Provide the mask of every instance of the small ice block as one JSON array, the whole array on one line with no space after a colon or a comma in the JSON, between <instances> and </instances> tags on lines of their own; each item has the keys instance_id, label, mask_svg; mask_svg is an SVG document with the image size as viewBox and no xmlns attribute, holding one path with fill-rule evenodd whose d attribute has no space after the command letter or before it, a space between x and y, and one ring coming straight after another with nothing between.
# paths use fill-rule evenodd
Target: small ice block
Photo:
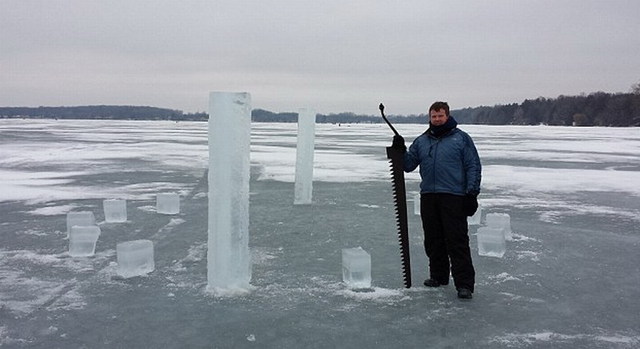
<instances>
[{"instance_id":1,"label":"small ice block","mask_svg":"<svg viewBox=\"0 0 640 349\"><path fill-rule=\"evenodd\" d=\"M414 195L414 215L421 215L420 209L421 201L421 195L422 194L418 193Z\"/></svg>"},{"instance_id":2,"label":"small ice block","mask_svg":"<svg viewBox=\"0 0 640 349\"><path fill-rule=\"evenodd\" d=\"M480 206L478 206L478 208L474 215L470 217L467 218L468 224L471 225L479 225L481 224L482 214L482 207Z\"/></svg>"},{"instance_id":3,"label":"small ice block","mask_svg":"<svg viewBox=\"0 0 640 349\"><path fill-rule=\"evenodd\" d=\"M103 201L104 217L105 215L105 222L111 223L115 223L124 222L127 220L127 215L126 200L120 199L107 199Z\"/></svg>"},{"instance_id":4,"label":"small ice block","mask_svg":"<svg viewBox=\"0 0 640 349\"><path fill-rule=\"evenodd\" d=\"M78 211L76 212L68 212L66 217L67 229L67 236L69 236L71 229L71 227L76 225L81 226L90 226L95 225L95 217L92 211Z\"/></svg>"},{"instance_id":5,"label":"small ice block","mask_svg":"<svg viewBox=\"0 0 640 349\"><path fill-rule=\"evenodd\" d=\"M73 225L69 235L69 255L73 257L86 257L94 255L97 241L101 232L100 227L93 225L89 226Z\"/></svg>"},{"instance_id":6,"label":"small ice block","mask_svg":"<svg viewBox=\"0 0 640 349\"><path fill-rule=\"evenodd\" d=\"M506 250L505 235L505 231L501 228L485 227L480 227L477 232L478 252L479 256L484 256L495 257L502 258Z\"/></svg>"},{"instance_id":7,"label":"small ice block","mask_svg":"<svg viewBox=\"0 0 640 349\"><path fill-rule=\"evenodd\" d=\"M176 193L158 193L157 196L156 209L157 213L164 214L178 214L180 211L180 196Z\"/></svg>"},{"instance_id":8,"label":"small ice block","mask_svg":"<svg viewBox=\"0 0 640 349\"><path fill-rule=\"evenodd\" d=\"M342 260L343 282L350 288L356 289L359 288L371 288L371 258L369 254L360 247L356 248L352 248L342 249Z\"/></svg>"},{"instance_id":9,"label":"small ice block","mask_svg":"<svg viewBox=\"0 0 640 349\"><path fill-rule=\"evenodd\" d=\"M503 213L488 213L485 218L486 222L486 226L489 227L502 228L505 232L505 237L507 240L511 240L512 234L509 214Z\"/></svg>"},{"instance_id":10,"label":"small ice block","mask_svg":"<svg viewBox=\"0 0 640 349\"><path fill-rule=\"evenodd\" d=\"M154 258L154 250L152 241L148 240L134 240L132 241L122 242L117 244L116 249L117 254L118 274L119 275L125 278L144 275L151 272L155 269Z\"/></svg>"}]
</instances>

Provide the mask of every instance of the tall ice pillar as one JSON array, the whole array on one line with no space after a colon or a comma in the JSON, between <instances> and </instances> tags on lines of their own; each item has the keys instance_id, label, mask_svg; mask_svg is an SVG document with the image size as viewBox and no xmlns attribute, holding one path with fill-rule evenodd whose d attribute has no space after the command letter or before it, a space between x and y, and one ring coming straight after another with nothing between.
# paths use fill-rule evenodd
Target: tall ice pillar
<instances>
[{"instance_id":1,"label":"tall ice pillar","mask_svg":"<svg viewBox=\"0 0 640 349\"><path fill-rule=\"evenodd\" d=\"M209 141L209 165L208 180L209 188L207 274L208 281L207 290L216 293L223 293L245 291L250 288L251 270L251 262L249 246L249 189L250 167L251 98L250 93L210 92L208 133Z\"/></svg>"},{"instance_id":2,"label":"tall ice pillar","mask_svg":"<svg viewBox=\"0 0 640 349\"><path fill-rule=\"evenodd\" d=\"M295 182L294 195L294 204L311 204L312 200L313 167L314 155L315 125L316 114L314 110L306 109L300 109L298 115L297 149L296 156Z\"/></svg>"}]
</instances>

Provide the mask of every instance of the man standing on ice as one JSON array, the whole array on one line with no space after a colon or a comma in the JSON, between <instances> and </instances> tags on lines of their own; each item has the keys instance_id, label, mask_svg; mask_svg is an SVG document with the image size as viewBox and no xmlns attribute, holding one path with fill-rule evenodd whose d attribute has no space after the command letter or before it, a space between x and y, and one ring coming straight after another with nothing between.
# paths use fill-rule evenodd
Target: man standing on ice
<instances>
[{"instance_id":1,"label":"man standing on ice","mask_svg":"<svg viewBox=\"0 0 640 349\"><path fill-rule=\"evenodd\" d=\"M470 253L467 216L472 216L478 208L477 197L480 191L481 173L481 164L474 142L467 133L457 128L457 123L450 113L449 105L445 102L435 102L429 109L430 127L413 142L404 155L404 171L410 172L420 166L421 184L421 204L420 209L425 239L424 244L429 261L430 276L423 284L428 287L437 287L448 284L451 270L458 297L464 299L471 299L474 291L475 273ZM399 135L394 137L393 146L406 150L404 139Z\"/></svg>"}]
</instances>

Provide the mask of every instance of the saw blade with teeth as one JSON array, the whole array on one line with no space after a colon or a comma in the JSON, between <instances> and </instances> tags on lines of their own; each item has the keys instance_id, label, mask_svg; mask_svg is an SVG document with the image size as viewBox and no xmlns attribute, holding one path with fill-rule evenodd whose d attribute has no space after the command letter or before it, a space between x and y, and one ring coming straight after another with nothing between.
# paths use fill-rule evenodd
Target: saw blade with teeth
<instances>
[{"instance_id":1,"label":"saw blade with teeth","mask_svg":"<svg viewBox=\"0 0 640 349\"><path fill-rule=\"evenodd\" d=\"M393 196L395 207L396 218L401 256L402 262L403 276L405 288L411 288L411 271L410 264L409 241L408 231L407 208L406 194L403 165L404 160L404 151L393 147L387 147L386 150L390 165L392 182Z\"/></svg>"}]
</instances>

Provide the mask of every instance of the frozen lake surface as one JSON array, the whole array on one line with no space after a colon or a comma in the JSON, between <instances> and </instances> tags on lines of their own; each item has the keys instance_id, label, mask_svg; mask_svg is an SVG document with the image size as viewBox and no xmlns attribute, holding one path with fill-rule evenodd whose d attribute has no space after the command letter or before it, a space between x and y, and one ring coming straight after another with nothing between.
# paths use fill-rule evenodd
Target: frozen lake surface
<instances>
[{"instance_id":1,"label":"frozen lake surface","mask_svg":"<svg viewBox=\"0 0 640 349\"><path fill-rule=\"evenodd\" d=\"M509 213L514 236L503 258L479 257L474 236L470 237L477 278L473 301L459 301L452 285L430 290L420 284L428 275L419 216L414 216L409 202L413 288L403 289L385 147L393 136L385 125L317 125L313 203L293 206L296 124L252 124L250 239L253 263L252 291L244 296L221 298L206 294L207 184L207 123L65 120L0 120L0 346L10 348L603 348L638 348L640 343L640 129L460 125L474 138L483 162L483 189L479 199L485 213ZM93 258L72 258L67 253L66 212L93 210L102 231ZM146 238L154 242L156 270L147 276L124 279L117 277L116 243ZM360 246L372 255L372 292L350 292L341 282L341 249ZM128 220L124 223L104 223L102 199L127 198ZM173 191L181 194L181 214L157 215L154 194ZM424 131L424 125L396 125L408 142ZM408 194L418 191L418 173L407 175Z\"/></svg>"}]
</instances>

